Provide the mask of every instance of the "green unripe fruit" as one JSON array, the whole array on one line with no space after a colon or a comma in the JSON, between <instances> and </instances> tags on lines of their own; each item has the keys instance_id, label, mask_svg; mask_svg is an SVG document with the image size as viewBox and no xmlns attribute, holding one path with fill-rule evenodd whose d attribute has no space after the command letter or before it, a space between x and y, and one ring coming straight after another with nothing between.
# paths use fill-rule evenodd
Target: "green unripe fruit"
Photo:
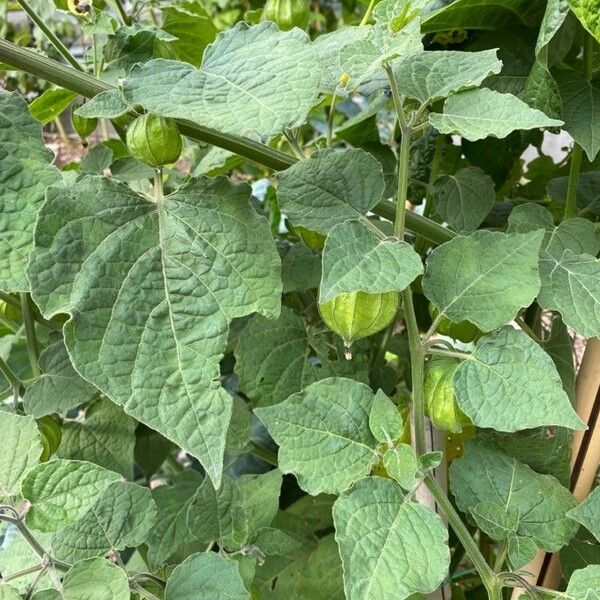
<instances>
[{"instance_id":1,"label":"green unripe fruit","mask_svg":"<svg viewBox=\"0 0 600 600\"><path fill-rule=\"evenodd\" d=\"M267 0L264 7L263 16L264 20L272 21L277 24L278 28L284 31L297 27L301 29L306 29L308 22L310 11L308 0Z\"/></svg>"},{"instance_id":2,"label":"green unripe fruit","mask_svg":"<svg viewBox=\"0 0 600 600\"><path fill-rule=\"evenodd\" d=\"M463 425L469 422L467 418L457 405L453 385L454 374L460 362L457 358L435 357L428 362L426 366L424 383L425 413L437 428L456 433L461 432Z\"/></svg>"},{"instance_id":3,"label":"green unripe fruit","mask_svg":"<svg viewBox=\"0 0 600 600\"><path fill-rule=\"evenodd\" d=\"M444 315L440 320L436 328L436 331L441 334L466 343L472 342L480 337L482 333L476 325L466 320L458 322L452 321ZM429 309L430 314L433 320L439 315L439 311L435 305L430 304Z\"/></svg>"},{"instance_id":4,"label":"green unripe fruit","mask_svg":"<svg viewBox=\"0 0 600 600\"><path fill-rule=\"evenodd\" d=\"M37 425L40 435L42 446L42 453L40 459L41 462L46 462L55 452L58 448L60 444L62 436L60 425L55 419L50 416L46 416L37 420Z\"/></svg>"},{"instance_id":5,"label":"green unripe fruit","mask_svg":"<svg viewBox=\"0 0 600 600\"><path fill-rule=\"evenodd\" d=\"M176 162L180 157L182 150L182 138L174 120L153 114L144 114L132 122L127 131L126 138L127 146L131 155L138 160L153 167L158 167Z\"/></svg>"},{"instance_id":6,"label":"green unripe fruit","mask_svg":"<svg viewBox=\"0 0 600 600\"><path fill-rule=\"evenodd\" d=\"M345 347L346 358L351 359L351 346L354 341L374 334L386 327L394 318L398 309L399 297L397 292L378 293L374 294L361 291L357 292L340 294L332 300L319 305L319 311L326 325L343 339Z\"/></svg>"},{"instance_id":7,"label":"green unripe fruit","mask_svg":"<svg viewBox=\"0 0 600 600\"><path fill-rule=\"evenodd\" d=\"M72 125L74 130L85 143L86 138L93 133L97 126L98 122L98 118L88 118L79 116L75 112L80 106L73 106L73 110L71 116Z\"/></svg>"}]
</instances>

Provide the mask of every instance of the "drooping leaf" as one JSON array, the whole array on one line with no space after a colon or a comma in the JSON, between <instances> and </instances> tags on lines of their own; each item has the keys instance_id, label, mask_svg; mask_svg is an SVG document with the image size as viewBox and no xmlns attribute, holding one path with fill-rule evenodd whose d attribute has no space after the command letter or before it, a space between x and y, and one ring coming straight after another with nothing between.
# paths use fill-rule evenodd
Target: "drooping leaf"
<instances>
[{"instance_id":1,"label":"drooping leaf","mask_svg":"<svg viewBox=\"0 0 600 600\"><path fill-rule=\"evenodd\" d=\"M204 479L196 470L186 470L175 477L171 485L162 485L151 491L157 510L156 521L147 538L148 552L148 559L151 565L163 565L181 545L194 539L187 525L187 517L188 509L198 488Z\"/></svg>"},{"instance_id":2,"label":"drooping leaf","mask_svg":"<svg viewBox=\"0 0 600 600\"><path fill-rule=\"evenodd\" d=\"M47 316L66 311L73 315L65 327L66 344L76 369L134 417L168 437L199 458L215 483L219 482L227 427L231 412L231 397L219 384L219 361L226 345L229 320L257 311L267 316L278 316L280 300L279 260L265 219L257 215L248 203L249 189L244 185L233 185L220 178L193 180L157 205L111 179L85 178L66 190L50 189L37 228L36 249L28 265L36 302ZM78 250L64 252L65 245ZM81 196L88 198L86 204L79 201Z\"/></svg>"},{"instance_id":3,"label":"drooping leaf","mask_svg":"<svg viewBox=\"0 0 600 600\"><path fill-rule=\"evenodd\" d=\"M423 103L428 103L435 100L444 98L454 93L479 86L487 76L500 73L502 62L498 60L495 49L478 52L437 51L417 53L401 60L395 61L393 68L400 92Z\"/></svg>"},{"instance_id":4,"label":"drooping leaf","mask_svg":"<svg viewBox=\"0 0 600 600\"><path fill-rule=\"evenodd\" d=\"M4 411L0 411L0 430L3 436L2 449L0 456L0 498L6 500L13 496L19 496L22 481L29 471L38 464L42 449L40 434L35 421L32 417L19 415Z\"/></svg>"},{"instance_id":5,"label":"drooping leaf","mask_svg":"<svg viewBox=\"0 0 600 600\"><path fill-rule=\"evenodd\" d=\"M301 487L313 496L319 493L339 493L350 486L353 482L368 474L377 457L374 449L376 441L369 429L369 416L374 394L366 384L344 378L329 378L314 383L277 405L256 409L256 413L280 447L279 454L279 467L283 473L295 473Z\"/></svg>"},{"instance_id":6,"label":"drooping leaf","mask_svg":"<svg viewBox=\"0 0 600 600\"><path fill-rule=\"evenodd\" d=\"M569 69L558 72L556 77L559 88L563 106L564 128L585 151L589 160L592 162L600 149L600 119L598 106L600 106L600 83L586 80L580 72L574 69Z\"/></svg>"},{"instance_id":7,"label":"drooping leaf","mask_svg":"<svg viewBox=\"0 0 600 600\"><path fill-rule=\"evenodd\" d=\"M265 22L252 27L242 22L220 35L206 48L200 70L184 63L159 59L133 68L123 85L125 100L132 105L140 105L148 111L170 117L187 119L205 127L218 123L220 131L257 138L269 138L283 131L303 124L316 98L320 77L316 55L305 33L296 28L286 32L279 31L274 23Z\"/></svg>"},{"instance_id":8,"label":"drooping leaf","mask_svg":"<svg viewBox=\"0 0 600 600\"><path fill-rule=\"evenodd\" d=\"M362 291L373 293L396 291L401 292L419 275L424 271L420 257L409 244L396 238L384 238L359 221L347 221L336 225L330 230L323 252L323 263L319 302L324 303L343 293Z\"/></svg>"},{"instance_id":9,"label":"drooping leaf","mask_svg":"<svg viewBox=\"0 0 600 600\"><path fill-rule=\"evenodd\" d=\"M89 510L102 494L107 485L119 479L119 475L92 463L80 461L58 459L39 465L29 472L22 483L22 496L32 504L27 513L27 523L31 528L44 532L55 532L77 521Z\"/></svg>"},{"instance_id":10,"label":"drooping leaf","mask_svg":"<svg viewBox=\"0 0 600 600\"><path fill-rule=\"evenodd\" d=\"M568 512L567 516L586 527L595 537L600 542L600 488L597 487L585 498L583 502Z\"/></svg>"},{"instance_id":11,"label":"drooping leaf","mask_svg":"<svg viewBox=\"0 0 600 600\"><path fill-rule=\"evenodd\" d=\"M336 224L347 220L360 218L382 200L384 185L382 166L372 155L360 149L350 149L344 151L324 150L312 155L310 159L300 161L285 171L279 173L278 198L282 209L293 224L325 234Z\"/></svg>"},{"instance_id":12,"label":"drooping leaf","mask_svg":"<svg viewBox=\"0 0 600 600\"><path fill-rule=\"evenodd\" d=\"M458 506L462 511L467 513L474 507L483 502L492 502L502 507L509 514L514 513L518 514L518 525L515 533L522 537L532 539L538 547L551 551L556 551L566 544L577 531L577 525L564 514L577 503L569 491L560 485L556 479L550 476L538 474L525 465L476 439L467 441L463 457L454 461L450 467L450 486Z\"/></svg>"},{"instance_id":13,"label":"drooping leaf","mask_svg":"<svg viewBox=\"0 0 600 600\"><path fill-rule=\"evenodd\" d=\"M59 117L69 106L75 98L77 94L68 90L61 88L53 88L47 90L30 103L29 109L32 116L43 125L44 125Z\"/></svg>"},{"instance_id":14,"label":"drooping leaf","mask_svg":"<svg viewBox=\"0 0 600 600\"><path fill-rule=\"evenodd\" d=\"M443 113L430 113L429 122L441 133L458 134L470 141L480 140L490 136L503 138L515 130L537 129L543 127L553 127L563 125L563 121L550 118L540 111L532 108L512 94L504 94L485 88L469 90L452 95L445 101Z\"/></svg>"},{"instance_id":15,"label":"drooping leaf","mask_svg":"<svg viewBox=\"0 0 600 600\"><path fill-rule=\"evenodd\" d=\"M579 20L588 32L600 43L600 5L598 0L569 0L569 5Z\"/></svg>"},{"instance_id":16,"label":"drooping leaf","mask_svg":"<svg viewBox=\"0 0 600 600\"><path fill-rule=\"evenodd\" d=\"M393 597L401 600L415 593L429 593L437 588L446 575L449 562L449 550L447 544L447 531L438 515L426 507L409 500L395 482L378 477L369 477L360 480L349 490L343 493L336 502L333 510L337 541L344 566L344 586L347 600L386 600Z\"/></svg>"},{"instance_id":17,"label":"drooping leaf","mask_svg":"<svg viewBox=\"0 0 600 600\"><path fill-rule=\"evenodd\" d=\"M65 575L63 581L63 600L130 600L129 584L126 572L119 567L103 558L93 558L76 563Z\"/></svg>"},{"instance_id":18,"label":"drooping leaf","mask_svg":"<svg viewBox=\"0 0 600 600\"><path fill-rule=\"evenodd\" d=\"M15 92L0 91L0 289L7 292L29 290L29 284L25 272L28 256L33 246L33 234L37 213L44 200L45 187L58 183L61 179L59 170L51 165L53 154L42 142L42 126L30 114L25 100Z\"/></svg>"},{"instance_id":19,"label":"drooping leaf","mask_svg":"<svg viewBox=\"0 0 600 600\"><path fill-rule=\"evenodd\" d=\"M54 413L62 414L90 400L97 391L95 387L80 377L73 367L63 341L61 340L45 348L40 355L39 362L43 375L35 380L26 390L23 399L25 411L29 414L37 418Z\"/></svg>"},{"instance_id":20,"label":"drooping leaf","mask_svg":"<svg viewBox=\"0 0 600 600\"><path fill-rule=\"evenodd\" d=\"M79 521L53 534L51 542L53 554L56 558L72 563L85 559L106 555L111 550L123 550L127 547L136 547L144 542L150 529L154 524L156 517L156 508L149 489L127 482L118 481L109 485L92 507Z\"/></svg>"},{"instance_id":21,"label":"drooping leaf","mask_svg":"<svg viewBox=\"0 0 600 600\"><path fill-rule=\"evenodd\" d=\"M531 234L508 234L486 231L478 231L466 237L458 237L434 249L427 261L427 269L423 281L423 292L446 316L455 321L469 320L484 331L491 331L511 321L522 307L529 306L539 291L538 257L543 235L542 231ZM493 302L488 301L493 297Z\"/></svg>"},{"instance_id":22,"label":"drooping leaf","mask_svg":"<svg viewBox=\"0 0 600 600\"><path fill-rule=\"evenodd\" d=\"M90 407L87 411L85 420L65 421L62 425L62 437L60 445L56 453L59 458L82 460L92 462L105 468L119 473L128 479L133 479L133 463L135 439L135 421L123 412L121 408L107 400L101 400Z\"/></svg>"},{"instance_id":23,"label":"drooping leaf","mask_svg":"<svg viewBox=\"0 0 600 600\"><path fill-rule=\"evenodd\" d=\"M573 409L551 358L524 332L507 327L479 339L472 353L458 367L454 376L454 386L459 406L477 426L509 432L541 426L558 425L573 429L585 429L585 425Z\"/></svg>"},{"instance_id":24,"label":"drooping leaf","mask_svg":"<svg viewBox=\"0 0 600 600\"><path fill-rule=\"evenodd\" d=\"M235 350L236 362L236 372L240 378L240 389L251 399L254 406L265 406L279 403L292 394L321 379L336 376L350 376L359 380L367 380L365 365L361 363L359 358L350 365L345 359L333 360L328 356L326 340L323 335L312 334L305 320L287 307L283 307L281 315L276 321L270 321L261 316L254 316L243 330Z\"/></svg>"},{"instance_id":25,"label":"drooping leaf","mask_svg":"<svg viewBox=\"0 0 600 600\"><path fill-rule=\"evenodd\" d=\"M246 590L236 562L215 553L198 553L190 556L174 569L166 584L165 593L165 600L248 600L248 594Z\"/></svg>"}]
</instances>

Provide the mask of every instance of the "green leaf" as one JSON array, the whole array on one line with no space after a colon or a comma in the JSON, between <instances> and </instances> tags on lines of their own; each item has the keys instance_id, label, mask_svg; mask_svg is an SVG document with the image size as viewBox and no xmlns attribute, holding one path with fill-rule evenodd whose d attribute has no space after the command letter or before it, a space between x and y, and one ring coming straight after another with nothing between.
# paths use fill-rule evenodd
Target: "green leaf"
<instances>
[{"instance_id":1,"label":"green leaf","mask_svg":"<svg viewBox=\"0 0 600 600\"><path fill-rule=\"evenodd\" d=\"M104 118L115 119L134 109L127 104L118 90L110 90L102 92L91 99L75 110L75 114L82 117L91 118Z\"/></svg>"},{"instance_id":2,"label":"green leaf","mask_svg":"<svg viewBox=\"0 0 600 600\"><path fill-rule=\"evenodd\" d=\"M61 458L82 460L92 462L105 468L119 473L128 479L133 479L133 462L135 438L135 421L124 413L122 409L106 399L94 403L87 411L85 420L65 421L62 425L62 439L56 455Z\"/></svg>"},{"instance_id":3,"label":"green leaf","mask_svg":"<svg viewBox=\"0 0 600 600\"><path fill-rule=\"evenodd\" d=\"M258 216L248 202L250 191L246 184L236 185L219 178L193 180L157 205L126 187L109 179L86 177L65 190L50 189L37 226L36 250L30 258L29 272L36 302L47 317L63 311L73 315L65 327L66 343L75 368L128 413L163 434L198 458L216 484L220 480L225 439L231 412L231 397L219 384L219 362L225 348L229 320L257 311L272 317L278 315L280 304L280 263L266 220ZM65 245L78 250L64 254Z\"/></svg>"},{"instance_id":4,"label":"green leaf","mask_svg":"<svg viewBox=\"0 0 600 600\"><path fill-rule=\"evenodd\" d=\"M235 350L236 364L235 369L240 379L240 389L251 399L253 406L267 406L279 403L292 394L321 379L336 376L346 376L365 381L368 379L365 367L358 359L350 365L345 359L335 360L330 358L327 338L323 335L312 333L304 319L296 314L290 308L283 306L280 318L273 322L261 316L254 316L242 331Z\"/></svg>"},{"instance_id":5,"label":"green leaf","mask_svg":"<svg viewBox=\"0 0 600 600\"><path fill-rule=\"evenodd\" d=\"M600 117L599 113L600 99L600 83L586 80L580 72L574 69L569 69L557 72L556 77L563 105L564 128L584 150L590 161L594 160L600 148Z\"/></svg>"},{"instance_id":6,"label":"green leaf","mask_svg":"<svg viewBox=\"0 0 600 600\"><path fill-rule=\"evenodd\" d=\"M493 179L478 167L467 167L457 171L454 175L443 175L437 178L432 185L430 192L436 209L442 218L457 232L463 234L475 231L484 220L496 201Z\"/></svg>"},{"instance_id":7,"label":"green leaf","mask_svg":"<svg viewBox=\"0 0 600 600\"><path fill-rule=\"evenodd\" d=\"M394 403L382 390L378 390L374 397L369 416L369 426L370 430L374 436L379 442L384 443L395 440L401 437L404 432L404 424L403 419L398 408Z\"/></svg>"},{"instance_id":8,"label":"green leaf","mask_svg":"<svg viewBox=\"0 0 600 600\"><path fill-rule=\"evenodd\" d=\"M102 558L93 558L76 563L65 575L63 581L63 594L64 600L130 600L129 584L126 572L119 567Z\"/></svg>"},{"instance_id":9,"label":"green leaf","mask_svg":"<svg viewBox=\"0 0 600 600\"><path fill-rule=\"evenodd\" d=\"M576 214L580 217L595 217L600 215L600 171L580 172L576 194ZM565 202L568 185L568 176L554 178L550 181L547 187L548 193L552 199L564 206Z\"/></svg>"},{"instance_id":10,"label":"green leaf","mask_svg":"<svg viewBox=\"0 0 600 600\"><path fill-rule=\"evenodd\" d=\"M323 261L319 303L324 303L343 293L362 291L372 293L402 291L423 272L421 258L409 244L396 238L386 238L361 221L347 221L336 225L330 231L323 250Z\"/></svg>"},{"instance_id":11,"label":"green leaf","mask_svg":"<svg viewBox=\"0 0 600 600\"><path fill-rule=\"evenodd\" d=\"M189 470L177 475L173 480L172 484L162 485L152 490L152 494L157 510L156 522L150 532L147 540L148 550L148 559L151 565L163 565L171 557L182 544L192 541L194 537L189 530L187 524L187 517L188 509L198 488L204 479L197 471Z\"/></svg>"},{"instance_id":12,"label":"green leaf","mask_svg":"<svg viewBox=\"0 0 600 600\"><path fill-rule=\"evenodd\" d=\"M123 84L125 99L130 105L139 105L147 111L175 118L183 118L211 128L217 122L222 132L264 139L270 138L284 130L302 125L316 100L320 76L316 55L306 34L296 28L286 32L279 31L274 23L266 22L250 27L243 22L218 36L214 43L206 48L200 70L184 63L158 59L133 68Z\"/></svg>"},{"instance_id":13,"label":"green leaf","mask_svg":"<svg viewBox=\"0 0 600 600\"><path fill-rule=\"evenodd\" d=\"M19 94L0 91L0 174L0 256L0 289L7 292L20 291L29 291L29 284L25 272L28 257L33 245L33 234L38 210L43 202L46 187L60 182L61 178L60 171L50 164L54 157L53 153L42 142L42 125L30 115L26 102Z\"/></svg>"},{"instance_id":14,"label":"green leaf","mask_svg":"<svg viewBox=\"0 0 600 600\"><path fill-rule=\"evenodd\" d=\"M552 360L539 345L523 332L506 327L478 340L472 353L458 367L454 376L454 387L459 406L471 419L475 425L508 432L548 425L557 425L579 430L587 428L572 407Z\"/></svg>"},{"instance_id":15,"label":"green leaf","mask_svg":"<svg viewBox=\"0 0 600 600\"><path fill-rule=\"evenodd\" d=\"M29 109L32 116L43 125L45 125L61 115L66 110L77 95L77 94L68 90L60 88L55 88L47 90L30 103Z\"/></svg>"},{"instance_id":16,"label":"green leaf","mask_svg":"<svg viewBox=\"0 0 600 600\"><path fill-rule=\"evenodd\" d=\"M182 563L174 569L167 582L165 590L165 600L248 600L248 594L235 561L221 556L215 553L198 553L190 556Z\"/></svg>"},{"instance_id":17,"label":"green leaf","mask_svg":"<svg viewBox=\"0 0 600 600\"><path fill-rule=\"evenodd\" d=\"M598 600L599 596L598 590L600 590L600 565L591 565L573 573L568 584L566 592L567 598L575 600Z\"/></svg>"},{"instance_id":18,"label":"green leaf","mask_svg":"<svg viewBox=\"0 0 600 600\"><path fill-rule=\"evenodd\" d=\"M22 483L22 496L31 503L26 517L27 523L31 528L44 532L55 532L77 521L89 510L102 494L108 484L119 479L119 475L92 463L80 461L58 459L39 465L29 472Z\"/></svg>"},{"instance_id":19,"label":"green leaf","mask_svg":"<svg viewBox=\"0 0 600 600\"><path fill-rule=\"evenodd\" d=\"M127 547L136 547L144 542L150 529L154 524L156 517L156 507L151 495L150 489L128 482L117 481L109 485L89 511L77 522L52 535L51 547L55 558L74 563L84 559L106 555L111 550L123 550Z\"/></svg>"},{"instance_id":20,"label":"green leaf","mask_svg":"<svg viewBox=\"0 0 600 600\"><path fill-rule=\"evenodd\" d=\"M444 98L454 93L479 86L488 76L499 73L502 67L502 62L496 57L497 49L478 52L434 51L419 53L393 63L393 68L400 92L410 98L414 98L422 103L427 103Z\"/></svg>"},{"instance_id":21,"label":"green leaf","mask_svg":"<svg viewBox=\"0 0 600 600\"><path fill-rule=\"evenodd\" d=\"M466 237L457 237L433 250L427 261L427 269L423 281L423 292L446 316L455 321L469 320L484 331L494 330L510 322L522 307L529 306L539 291L540 281L538 270L538 256L543 236L542 232L530 234L508 234L486 231L478 231ZM487 300L493 297L493 304Z\"/></svg>"},{"instance_id":22,"label":"green leaf","mask_svg":"<svg viewBox=\"0 0 600 600\"><path fill-rule=\"evenodd\" d=\"M16 589L6 584L0 586L0 600L21 600L21 597Z\"/></svg>"},{"instance_id":23,"label":"green leaf","mask_svg":"<svg viewBox=\"0 0 600 600\"><path fill-rule=\"evenodd\" d=\"M586 527L594 536L600 542L600 487L596 487L584 500L582 503L568 512L567 516Z\"/></svg>"},{"instance_id":24,"label":"green leaf","mask_svg":"<svg viewBox=\"0 0 600 600\"><path fill-rule=\"evenodd\" d=\"M470 512L478 527L487 533L493 540L502 541L507 539L511 533L516 533L519 522L519 512L513 509L507 509L503 506L495 502L488 501L484 501L470 507Z\"/></svg>"},{"instance_id":25,"label":"green leaf","mask_svg":"<svg viewBox=\"0 0 600 600\"><path fill-rule=\"evenodd\" d=\"M283 294L299 291L303 291L318 288L321 277L321 256L313 251L302 243L298 243L291 246L281 253L283 290Z\"/></svg>"},{"instance_id":26,"label":"green leaf","mask_svg":"<svg viewBox=\"0 0 600 600\"><path fill-rule=\"evenodd\" d=\"M384 186L383 171L380 162L370 154L361 149L350 149L345 151L327 150L319 151L306 160L299 161L287 170L279 173L278 199L281 207L293 224L325 234L335 225L344 221L360 218L382 200Z\"/></svg>"},{"instance_id":27,"label":"green leaf","mask_svg":"<svg viewBox=\"0 0 600 600\"><path fill-rule=\"evenodd\" d=\"M200 3L186 2L181 6L165 6L161 11L163 18L162 29L178 39L171 42L170 46L175 50L177 57L197 67L201 64L203 51L217 36L218 31L209 15Z\"/></svg>"},{"instance_id":28,"label":"green leaf","mask_svg":"<svg viewBox=\"0 0 600 600\"><path fill-rule=\"evenodd\" d=\"M61 340L44 349L40 355L39 364L44 374L35 380L26 390L23 399L24 408L27 413L37 418L54 413L62 414L69 410L87 402L97 393L97 389L79 376L73 367L63 341Z\"/></svg>"},{"instance_id":29,"label":"green leaf","mask_svg":"<svg viewBox=\"0 0 600 600\"><path fill-rule=\"evenodd\" d=\"M374 395L368 386L353 380L342 378L329 378L312 384L281 403L274 406L256 409L255 413L265 425L276 442L280 445L279 456L279 467L283 473L294 473L302 489L313 495L320 493L339 493L347 488L355 481L368 474L377 457L374 449L376 441L369 429L368 421Z\"/></svg>"},{"instance_id":30,"label":"green leaf","mask_svg":"<svg viewBox=\"0 0 600 600\"><path fill-rule=\"evenodd\" d=\"M524 538L519 536L514 533L509 533L507 546L508 552L508 559L512 569L515 570L520 569L533 560L534 560L538 550L535 542L530 538Z\"/></svg>"},{"instance_id":31,"label":"green leaf","mask_svg":"<svg viewBox=\"0 0 600 600\"><path fill-rule=\"evenodd\" d=\"M523 538L529 538L540 547L549 551L556 551L566 544L577 531L577 525L565 516L566 512L577 503L568 490L561 486L556 479L550 476L538 474L525 465L475 438L466 442L464 455L450 465L450 486L458 507L467 514L473 507L483 502L492 502L503 507L508 514L516 513L519 517L516 533Z\"/></svg>"},{"instance_id":32,"label":"green leaf","mask_svg":"<svg viewBox=\"0 0 600 600\"><path fill-rule=\"evenodd\" d=\"M38 464L42 449L39 430L35 421L32 417L19 415L4 411L0 411L0 430L3 436L2 449L0 456L0 499L6 499L20 494L21 482L28 472Z\"/></svg>"},{"instance_id":33,"label":"green leaf","mask_svg":"<svg viewBox=\"0 0 600 600\"><path fill-rule=\"evenodd\" d=\"M388 449L385 453L383 459L383 465L390 476L405 490L411 491L415 488L419 481L420 471L420 464L414 451L408 444L400 444L395 447Z\"/></svg>"},{"instance_id":34,"label":"green leaf","mask_svg":"<svg viewBox=\"0 0 600 600\"><path fill-rule=\"evenodd\" d=\"M264 554L268 556L292 556L302 548L302 543L283 531L275 528L266 527L259 530L253 544Z\"/></svg>"},{"instance_id":35,"label":"green leaf","mask_svg":"<svg viewBox=\"0 0 600 600\"><path fill-rule=\"evenodd\" d=\"M600 42L600 2L597 0L569 0L569 5L579 20L588 32L594 37L596 41Z\"/></svg>"},{"instance_id":36,"label":"green leaf","mask_svg":"<svg viewBox=\"0 0 600 600\"><path fill-rule=\"evenodd\" d=\"M357 482L354 487L342 494L336 502L333 509L336 535L344 568L344 586L347 600L387 600L392 597L401 600L415 593L429 593L435 590L446 576L450 557L447 541L447 531L440 518L428 508L410 501L395 482L377 477L368 477Z\"/></svg>"},{"instance_id":37,"label":"green leaf","mask_svg":"<svg viewBox=\"0 0 600 600\"><path fill-rule=\"evenodd\" d=\"M444 102L444 113L430 113L429 121L440 133L453 134L458 134L470 141L475 141L491 136L503 138L515 130L524 130L563 125L563 121L553 119L536 109L530 108L527 104L510 94L504 94L485 88L466 91L452 95Z\"/></svg>"}]
</instances>

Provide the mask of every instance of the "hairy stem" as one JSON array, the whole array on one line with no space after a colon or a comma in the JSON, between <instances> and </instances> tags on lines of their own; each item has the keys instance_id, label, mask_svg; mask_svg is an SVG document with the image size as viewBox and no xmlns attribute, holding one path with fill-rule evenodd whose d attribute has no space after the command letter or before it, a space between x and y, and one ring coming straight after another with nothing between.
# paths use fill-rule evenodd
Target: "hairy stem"
<instances>
[{"instance_id":1,"label":"hairy stem","mask_svg":"<svg viewBox=\"0 0 600 600\"><path fill-rule=\"evenodd\" d=\"M576 198L578 183L580 168L582 160L582 149L580 145L575 142L573 148L571 155L570 162L570 167L568 179L568 184L566 196L566 201L564 213L564 221L575 216L576 208Z\"/></svg>"},{"instance_id":2,"label":"hairy stem","mask_svg":"<svg viewBox=\"0 0 600 600\"><path fill-rule=\"evenodd\" d=\"M365 13L359 24L359 26L363 26L367 24L370 18L374 8L378 0L371 0Z\"/></svg>"},{"instance_id":3,"label":"hairy stem","mask_svg":"<svg viewBox=\"0 0 600 600\"><path fill-rule=\"evenodd\" d=\"M18 3L57 51L72 67L80 71L84 71L81 66L58 37L51 30L44 21L29 4L27 0L17 0Z\"/></svg>"}]
</instances>

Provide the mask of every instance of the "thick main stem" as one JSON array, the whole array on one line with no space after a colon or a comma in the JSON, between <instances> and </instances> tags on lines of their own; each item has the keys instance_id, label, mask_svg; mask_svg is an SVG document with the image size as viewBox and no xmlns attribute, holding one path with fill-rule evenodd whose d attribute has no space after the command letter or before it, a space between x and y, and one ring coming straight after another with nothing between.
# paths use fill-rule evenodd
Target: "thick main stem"
<instances>
[{"instance_id":1,"label":"thick main stem","mask_svg":"<svg viewBox=\"0 0 600 600\"><path fill-rule=\"evenodd\" d=\"M38 377L41 373L38 362L39 354L39 350L35 328L35 323L30 299L28 293L21 293L20 295L22 315L25 328L28 352L33 376Z\"/></svg>"}]
</instances>

